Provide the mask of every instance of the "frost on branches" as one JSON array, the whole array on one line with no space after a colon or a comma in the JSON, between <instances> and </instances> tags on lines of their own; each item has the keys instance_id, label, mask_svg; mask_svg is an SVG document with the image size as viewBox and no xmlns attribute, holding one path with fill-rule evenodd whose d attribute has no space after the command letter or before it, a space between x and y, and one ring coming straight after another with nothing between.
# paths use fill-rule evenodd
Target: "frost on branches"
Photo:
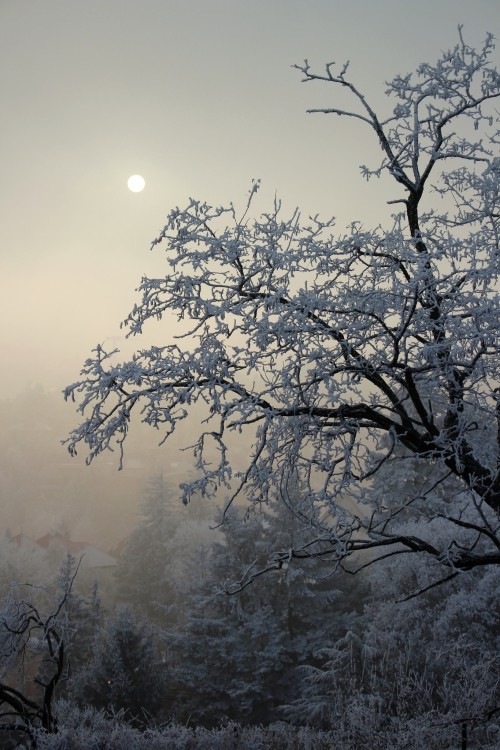
<instances>
[{"instance_id":1,"label":"frost on branches","mask_svg":"<svg viewBox=\"0 0 500 750\"><path fill-rule=\"evenodd\" d=\"M344 235L335 233L333 220L282 216L278 201L269 212L252 219L255 182L242 216L233 206L220 209L192 199L186 209L174 209L152 247L164 253L165 276L141 280L141 299L125 322L131 335L140 335L147 321L175 316L183 333L176 344L139 350L131 360L118 364L116 354L98 346L83 367L82 380L66 388L66 398L76 399L84 419L67 440L72 455L80 443L87 444L89 461L107 449L123 448L133 411L167 439L198 404L206 417L194 449L197 479L182 486L186 502L194 491L210 496L225 486L229 504L244 495L251 505L279 496L310 531L308 542L294 549L272 551L266 570L276 569L292 558L322 556L332 564L360 564L357 552L371 549L368 559L404 552L424 553L436 559L436 580L479 565L500 563L500 443L499 298L500 169L498 111L500 76L489 61L494 44L490 35L479 52L467 46L459 29L459 43L434 65L422 64L413 75L395 77L386 90L394 102L392 113L381 120L343 69L329 63L322 73L313 73L307 61L299 67L306 82L322 81L334 97L339 88L351 98L352 108L327 107L313 111L354 118L370 131L382 150L382 161L372 168L361 167L366 178L390 173L395 191L386 226L369 231L355 221ZM404 474L409 458L418 477L414 492L388 502L375 475L383 468ZM420 523L421 533L405 533L401 519L411 515L447 525L442 544ZM239 439L253 446L244 470L232 470L229 448ZM456 489L450 494L437 491L451 478ZM302 490L299 498L287 489L298 482ZM263 571L250 569L241 586Z\"/></svg>"}]
</instances>

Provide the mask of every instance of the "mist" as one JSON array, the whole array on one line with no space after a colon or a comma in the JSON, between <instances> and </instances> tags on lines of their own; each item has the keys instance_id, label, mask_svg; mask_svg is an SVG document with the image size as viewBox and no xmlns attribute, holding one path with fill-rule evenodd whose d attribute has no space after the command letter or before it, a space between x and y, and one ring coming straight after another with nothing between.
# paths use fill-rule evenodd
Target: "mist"
<instances>
[{"instance_id":1,"label":"mist","mask_svg":"<svg viewBox=\"0 0 500 750\"><path fill-rule=\"evenodd\" d=\"M457 43L458 24L472 47L480 47L488 31L500 35L499 2L377 0L142 0L0 0L1 203L0 399L0 732L12 748L53 741L77 750L114 738L117 747L145 748L153 736L161 747L220 747L219 741L242 746L352 750L373 747L373 737L389 746L427 748L498 746L500 605L498 564L451 572L445 588L435 587L436 570L447 556L427 555L417 568L408 556L387 554L374 566L367 536L367 558L340 558L331 551L345 539L335 502L331 538L321 537L322 519L314 494L309 518L300 508L306 494L284 445L280 468L289 469L284 495L255 460L254 495L230 500L241 467L248 468L254 425L229 443L226 484L211 498L197 496L185 507L180 485L197 480L194 448L210 405L191 389L188 415L168 438L133 413L123 459L117 447L88 462L87 446L70 456L67 436L86 418L64 390L80 380L87 358L99 345L125 363L137 350L176 343L182 356L191 345L184 320L166 314L133 337L123 323L138 302L142 277L164 279L168 244L150 248L172 210L193 198L243 214L254 179L263 181L250 210L257 215L281 201L283 216L334 218L339 238L355 223L360 235L369 228L390 226L402 194L388 166L380 178L362 179L359 164L380 165L380 143L365 136L366 118L308 114L310 108L344 107L343 93L325 82L302 84L296 65L308 59L316 71L334 59L339 66L350 60L349 72L382 120L394 112L384 81L436 58ZM416 518L422 493L429 507L441 509L450 497L458 506L453 549L478 549L454 476L436 477L438 461L427 460L429 477L405 455L399 474L385 458L355 499L343 498L346 517L364 544L363 493L368 485L380 514L409 497L408 506L392 515L410 540L423 525L436 549L451 549L441 522L448 511ZM480 539L498 545L496 520L481 509ZM145 190L131 193L126 182L134 173L144 176ZM225 241L218 262L227 268ZM498 48L491 61L500 67Z\"/></svg>"}]
</instances>

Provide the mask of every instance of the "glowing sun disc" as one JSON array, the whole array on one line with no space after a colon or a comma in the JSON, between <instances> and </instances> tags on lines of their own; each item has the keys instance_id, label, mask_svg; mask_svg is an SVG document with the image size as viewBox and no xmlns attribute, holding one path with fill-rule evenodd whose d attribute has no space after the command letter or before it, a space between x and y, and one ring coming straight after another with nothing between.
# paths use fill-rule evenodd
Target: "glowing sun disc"
<instances>
[{"instance_id":1,"label":"glowing sun disc","mask_svg":"<svg viewBox=\"0 0 500 750\"><path fill-rule=\"evenodd\" d=\"M129 190L136 193L140 192L144 189L145 185L145 181L143 177L139 175L133 175L128 179L127 183Z\"/></svg>"}]
</instances>

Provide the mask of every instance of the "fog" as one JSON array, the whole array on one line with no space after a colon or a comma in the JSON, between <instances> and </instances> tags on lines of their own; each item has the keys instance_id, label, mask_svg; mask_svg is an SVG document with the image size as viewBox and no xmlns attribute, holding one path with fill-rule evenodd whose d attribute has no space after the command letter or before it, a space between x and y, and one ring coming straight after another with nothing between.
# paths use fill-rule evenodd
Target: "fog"
<instances>
[{"instance_id":1,"label":"fog","mask_svg":"<svg viewBox=\"0 0 500 750\"><path fill-rule=\"evenodd\" d=\"M456 42L456 25L463 22L469 42L479 45L488 29L495 34L500 21L497 2L444 0L440 3L385 0L378 2L263 2L148 0L141 4L127 0L77 2L72 0L1 0L0 5L0 92L3 115L0 243L2 258L0 409L1 529L38 535L64 524L72 534L109 547L132 530L144 488L152 474L162 473L176 483L190 468L190 455L167 446L157 448L158 436L143 429L132 435L123 472L117 472L117 455L109 454L86 468L83 456L71 459L60 441L78 418L73 405L62 402L63 387L77 379L82 362L98 341L130 349L144 342L125 342L120 325L134 303L141 274L162 273L161 256L148 251L170 208L193 196L217 203L242 202L253 178L263 178L259 207L266 208L277 193L288 212L298 204L304 213L336 214L340 228L356 217L377 224L389 214L390 185L382 180L377 191L362 181L356 165L379 158L376 149L353 124L305 114L308 107L329 105L329 88L300 85L300 74L290 66L308 57L313 65L350 59L352 74L377 106L385 108L383 80L397 72L404 72ZM175 321L167 320L145 334L158 345L171 341L177 330ZM134 172L146 177L146 189L138 195L127 190L126 180ZM191 425L184 436L186 445L192 442Z\"/></svg>"}]
</instances>

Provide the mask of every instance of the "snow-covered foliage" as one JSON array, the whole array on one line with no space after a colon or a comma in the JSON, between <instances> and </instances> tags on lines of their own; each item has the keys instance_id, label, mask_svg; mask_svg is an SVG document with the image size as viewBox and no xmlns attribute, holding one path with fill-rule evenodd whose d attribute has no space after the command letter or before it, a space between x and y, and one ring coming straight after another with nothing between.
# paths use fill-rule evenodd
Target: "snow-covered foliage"
<instances>
[{"instance_id":1,"label":"snow-covered foliage","mask_svg":"<svg viewBox=\"0 0 500 750\"><path fill-rule=\"evenodd\" d=\"M68 704L60 706L60 712L66 717L57 735L49 735L40 733L37 739L37 750L88 750L95 748L101 750L173 750L255 750L259 749L288 750L332 750L332 733L306 728L297 729L284 724L278 724L267 727L242 727L233 721L214 729L194 728L179 724L173 724L163 727L147 729L144 733L127 725L119 712L113 718L92 709L79 710Z\"/></svg>"},{"instance_id":2,"label":"snow-covered foliage","mask_svg":"<svg viewBox=\"0 0 500 750\"><path fill-rule=\"evenodd\" d=\"M138 621L130 607L120 607L96 633L91 657L75 676L70 685L70 696L80 705L92 706L117 712L122 711L124 720L139 726L146 724L150 716L155 714L161 705L166 685L166 670L161 658L154 631L147 620Z\"/></svg>"},{"instance_id":3,"label":"snow-covered foliage","mask_svg":"<svg viewBox=\"0 0 500 750\"><path fill-rule=\"evenodd\" d=\"M36 606L30 597L20 595L20 591L29 591L28 585L20 586L12 585L6 596L0 598L0 746L5 747L26 747L25 742L31 747L36 747L34 738L38 729L52 734L57 728L57 716L54 710L57 686L67 675L68 664L65 653L65 611L70 599L72 586L77 570L69 568L61 573L57 588L57 594L48 611Z\"/></svg>"},{"instance_id":4,"label":"snow-covered foliage","mask_svg":"<svg viewBox=\"0 0 500 750\"><path fill-rule=\"evenodd\" d=\"M185 501L196 491L211 496L221 484L230 490L230 500L245 495L251 504L279 496L287 503L289 478L298 475L306 490L294 512L314 528L317 542L301 548L274 551L266 566L275 570L292 557L323 556L335 563L362 549L422 551L453 570L500 562L498 525L484 509L500 510L499 399L499 294L500 168L497 102L500 95L500 76L488 61L494 44L490 35L480 50L473 50L459 33L459 43L433 64L422 64L413 75L396 76L387 86L395 108L381 119L343 69L328 64L324 73L313 73L307 61L300 68L306 81L318 81L351 97L352 108L325 107L317 111L354 118L373 133L383 158L374 168L363 167L366 178L387 174L395 181L395 200L402 212L381 218L381 226L370 231L354 220L347 233L336 232L333 219L283 217L278 200L268 212L252 219L255 182L245 209L214 207L197 199L172 211L152 248L165 254L165 275L141 280L141 299L125 322L132 335L139 335L151 321L178 319L180 342L139 350L132 360L120 363L115 353L98 346L82 369L82 379L66 389L66 398L78 400L83 421L70 435L67 446L73 455L81 444L88 446L88 460L117 445L121 453L134 412L169 440L178 425L200 405L206 420L193 450L199 477L183 486ZM472 542L464 546L452 541L442 547L392 527L393 511L370 492L370 479L383 463L403 447L425 464L437 464L443 477L451 473L463 487L463 504L441 514L455 531L466 525L474 533ZM236 473L231 462L231 442L246 438L253 446L246 466Z\"/></svg>"},{"instance_id":5,"label":"snow-covered foliage","mask_svg":"<svg viewBox=\"0 0 500 750\"><path fill-rule=\"evenodd\" d=\"M234 507L228 512L221 527L222 538L212 544L202 577L196 576L183 601L184 620L166 634L165 640L171 672L171 690L170 709L177 720L215 727L224 717L246 724L266 724L282 717L281 705L297 697L300 683L298 665L318 663L317 654L325 644L339 637L359 616L363 593L362 580L343 574L324 578L320 562L314 559L286 566L233 596L226 594L251 566L257 570L265 563L270 545L292 546L293 542L307 539L307 533L280 502L272 505L273 519L257 509L246 515Z\"/></svg>"},{"instance_id":6,"label":"snow-covered foliage","mask_svg":"<svg viewBox=\"0 0 500 750\"><path fill-rule=\"evenodd\" d=\"M121 555L115 577L120 601L131 604L136 612L164 626L175 621L176 617L175 605L177 596L176 578L174 568L182 558L185 551L175 539L179 527L188 521L186 509L179 501L178 492L174 493L161 476L155 476L150 482L145 494L141 509L140 523L127 540ZM191 543L196 544L194 535ZM160 611L158 604L163 605ZM169 611L167 616L167 603Z\"/></svg>"},{"instance_id":7,"label":"snow-covered foliage","mask_svg":"<svg viewBox=\"0 0 500 750\"><path fill-rule=\"evenodd\" d=\"M334 747L338 750L404 748L410 750L455 749L466 732L470 749L498 747L500 612L498 597L500 567L494 566L462 573L443 590L432 585L438 561L427 555L417 567L411 555L392 556L376 565L368 565L354 576L339 572L325 577L321 557L294 562L244 587L237 583L245 570L263 566L272 540L283 547L304 546L313 530L293 516L282 502L273 502L269 512L231 508L202 559L187 543L184 555L173 545L178 571L191 559L191 582L182 574L178 593L170 585L175 566L161 565L154 571L156 611L170 610L173 596L177 616L157 619L169 626L159 640L149 623L141 622L144 599L138 583L128 591L139 617L119 607L110 618L101 612L94 592L88 602L71 590L75 562L68 556L58 575L55 600L64 604L50 616L50 624L63 637L71 668L68 682L59 682L57 695L70 701L55 705L51 735L37 730L38 718L35 714L28 730L42 748L187 747ZM398 520L400 533L415 534L424 526L427 542L439 546L450 530L438 516L427 522L419 495L422 482L409 457L402 477L392 472L388 461L373 480L373 493L384 492L388 507L395 507L401 497L415 497ZM156 479L149 487L139 526L141 542L152 545L152 565L162 562L161 549L169 559L171 544L185 520L168 532L166 521L174 519L162 482ZM11 668L24 647L23 616L37 611L27 600L21 608L12 597L3 604L10 628L2 641L3 691L19 684ZM47 684L52 662L38 664L44 645L38 638L24 654L26 696L31 696L33 674ZM455 493L452 479L427 494L433 509ZM302 496L297 483L289 502ZM290 725L272 723L278 718L288 717ZM424 478L430 488L434 485L432 474ZM161 598L161 578L168 582ZM223 592L237 590L235 597Z\"/></svg>"},{"instance_id":8,"label":"snow-covered foliage","mask_svg":"<svg viewBox=\"0 0 500 750\"><path fill-rule=\"evenodd\" d=\"M401 747L427 750L460 747L460 737L467 735L470 745L464 740L462 747L498 747L498 724L500 712L499 657L500 610L496 598L500 577L499 567L491 566L485 571L471 571L449 585L445 598L439 588L424 589L433 576L434 561L430 557L417 568L407 556L387 560L364 571L363 578L372 587L363 616L337 641L324 650L324 663L320 666L309 666L303 669L304 683L301 698L285 709L291 722L304 722L311 726L331 728L340 747L368 748L376 737L380 747ZM404 597L415 589L423 591L418 597Z\"/></svg>"}]
</instances>

